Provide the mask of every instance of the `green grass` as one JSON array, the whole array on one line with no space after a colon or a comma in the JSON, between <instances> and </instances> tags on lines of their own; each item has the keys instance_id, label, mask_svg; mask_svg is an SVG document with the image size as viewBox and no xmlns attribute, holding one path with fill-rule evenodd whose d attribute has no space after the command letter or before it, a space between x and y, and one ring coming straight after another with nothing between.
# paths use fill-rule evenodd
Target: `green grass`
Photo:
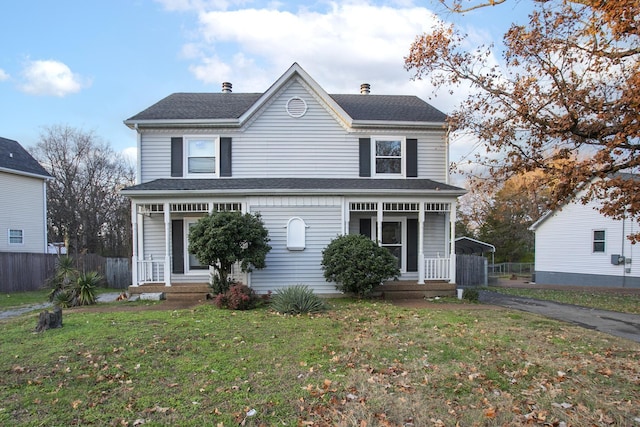
<instances>
[{"instance_id":1,"label":"green grass","mask_svg":"<svg viewBox=\"0 0 640 427\"><path fill-rule=\"evenodd\" d=\"M489 287L490 290L506 294L552 301L599 309L609 310L634 314L640 314L640 293L625 292L624 290L618 291L605 291L585 289L558 290L544 289L532 289L497 287Z\"/></svg>"},{"instance_id":2,"label":"green grass","mask_svg":"<svg viewBox=\"0 0 640 427\"><path fill-rule=\"evenodd\" d=\"M111 312L64 311L64 328L33 334L37 319L34 314L3 321L2 356L0 363L0 425L132 425L139 419L152 426L249 425L402 425L408 422L421 426L450 425L481 426L556 423L563 421L570 425L630 425L640 414L640 344L524 313L503 310L455 308L406 309L379 302L331 300L329 312L316 315L284 316L264 309L236 312L205 304L190 310L119 312L117 303Z\"/></svg>"},{"instance_id":3,"label":"green grass","mask_svg":"<svg viewBox=\"0 0 640 427\"><path fill-rule=\"evenodd\" d=\"M43 290L24 292L0 293L0 309L16 308L23 306L43 303L48 301L47 297L49 290L47 289L41 289Z\"/></svg>"},{"instance_id":4,"label":"green grass","mask_svg":"<svg viewBox=\"0 0 640 427\"><path fill-rule=\"evenodd\" d=\"M48 288L35 291L5 293L0 293L0 310L6 310L12 308L16 308L48 302L48 294L50 290ZM96 288L96 294L98 295L103 293L116 292L120 292L124 290L105 288Z\"/></svg>"}]
</instances>

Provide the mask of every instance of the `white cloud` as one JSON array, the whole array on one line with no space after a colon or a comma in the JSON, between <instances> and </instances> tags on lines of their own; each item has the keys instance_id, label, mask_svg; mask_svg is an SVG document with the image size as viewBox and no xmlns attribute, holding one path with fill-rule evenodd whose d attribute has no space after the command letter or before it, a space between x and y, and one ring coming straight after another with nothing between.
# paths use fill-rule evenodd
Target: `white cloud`
<instances>
[{"instance_id":1,"label":"white cloud","mask_svg":"<svg viewBox=\"0 0 640 427\"><path fill-rule=\"evenodd\" d=\"M136 165L137 161L137 147L128 147L121 151L123 156L127 161L131 162L132 165Z\"/></svg>"},{"instance_id":2,"label":"white cloud","mask_svg":"<svg viewBox=\"0 0 640 427\"><path fill-rule=\"evenodd\" d=\"M0 81L4 81L9 79L9 74L7 73L2 69L0 69Z\"/></svg>"},{"instance_id":3,"label":"white cloud","mask_svg":"<svg viewBox=\"0 0 640 427\"><path fill-rule=\"evenodd\" d=\"M323 11L300 9L294 12L276 9L200 10L199 15L199 38L183 47L183 58L198 58L198 62L190 67L197 78L204 82L218 84L223 81L232 81L235 90L246 92L266 90L270 84L294 62L298 62L329 92L356 93L363 82L371 83L374 93L414 93L418 84L411 82L409 73L404 70L404 57L416 35L431 27L439 19L427 9L415 7L395 8L365 4L343 4L331 3L329 8ZM427 87L426 82L420 82L420 86Z\"/></svg>"},{"instance_id":4,"label":"white cloud","mask_svg":"<svg viewBox=\"0 0 640 427\"><path fill-rule=\"evenodd\" d=\"M69 94L78 92L85 87L89 86L91 82L79 75L72 72L70 68L65 64L61 62L53 60L34 60L27 63L22 73L23 82L20 86L21 90L29 94L36 95L45 95L63 97Z\"/></svg>"}]
</instances>

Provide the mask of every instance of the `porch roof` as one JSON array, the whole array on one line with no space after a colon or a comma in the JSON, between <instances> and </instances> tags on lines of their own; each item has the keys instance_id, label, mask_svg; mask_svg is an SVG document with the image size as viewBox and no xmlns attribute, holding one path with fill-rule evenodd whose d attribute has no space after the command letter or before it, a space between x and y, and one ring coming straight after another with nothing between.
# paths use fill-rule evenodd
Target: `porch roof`
<instances>
[{"instance_id":1,"label":"porch roof","mask_svg":"<svg viewBox=\"0 0 640 427\"><path fill-rule=\"evenodd\" d=\"M371 194L438 195L456 197L464 194L467 191L461 188L427 179L367 179L350 178L346 179L318 178L229 178L207 179L159 179L129 187L122 190L123 194L129 196L153 196L191 193L198 194L208 194L213 193L246 195L253 194L343 194Z\"/></svg>"}]
</instances>

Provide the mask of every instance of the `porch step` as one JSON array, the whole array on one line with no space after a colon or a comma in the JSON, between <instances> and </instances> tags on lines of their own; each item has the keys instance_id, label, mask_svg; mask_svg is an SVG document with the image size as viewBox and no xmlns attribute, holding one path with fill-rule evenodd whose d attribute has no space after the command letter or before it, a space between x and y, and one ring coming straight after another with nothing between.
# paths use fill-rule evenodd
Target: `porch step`
<instances>
[{"instance_id":1,"label":"porch step","mask_svg":"<svg viewBox=\"0 0 640 427\"><path fill-rule=\"evenodd\" d=\"M210 292L210 288L208 284L204 283L190 284L174 284L171 286L164 286L164 284L146 284L139 286L130 286L128 290L130 295L137 295L145 293L164 293L167 300L206 300L207 296Z\"/></svg>"},{"instance_id":2,"label":"porch step","mask_svg":"<svg viewBox=\"0 0 640 427\"><path fill-rule=\"evenodd\" d=\"M415 281L393 281L391 282L385 282L384 284L374 288L373 292L377 293L383 298L388 300L409 299L418 299L449 296L456 297L456 284L452 284L448 282L441 281L427 282L422 286Z\"/></svg>"}]
</instances>

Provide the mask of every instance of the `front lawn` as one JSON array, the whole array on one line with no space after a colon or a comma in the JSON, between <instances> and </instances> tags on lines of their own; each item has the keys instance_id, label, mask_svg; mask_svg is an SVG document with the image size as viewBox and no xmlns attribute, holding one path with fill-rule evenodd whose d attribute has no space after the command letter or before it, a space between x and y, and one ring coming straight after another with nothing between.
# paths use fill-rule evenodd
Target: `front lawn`
<instances>
[{"instance_id":1,"label":"front lawn","mask_svg":"<svg viewBox=\"0 0 640 427\"><path fill-rule=\"evenodd\" d=\"M3 331L0 385L0 425L135 425L226 426L239 425L449 426L536 425L634 425L640 422L640 344L525 313L493 308L457 308L404 309L383 302L331 301L332 311L316 316L281 316L264 309L241 312L222 310L206 303L191 310L117 312L64 312L64 328L33 334L37 316L33 314L0 322Z\"/></svg>"}]
</instances>

